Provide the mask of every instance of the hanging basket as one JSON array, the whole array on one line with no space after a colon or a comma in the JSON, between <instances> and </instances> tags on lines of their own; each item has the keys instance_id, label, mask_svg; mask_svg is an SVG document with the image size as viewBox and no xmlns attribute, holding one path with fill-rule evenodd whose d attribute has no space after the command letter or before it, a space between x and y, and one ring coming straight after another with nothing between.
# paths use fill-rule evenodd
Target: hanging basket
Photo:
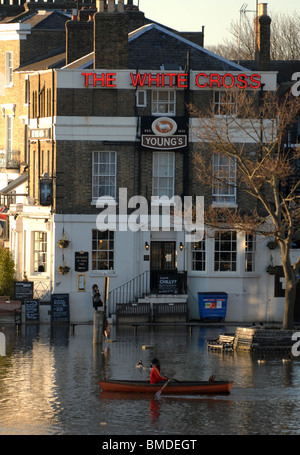
<instances>
[{"instance_id":1,"label":"hanging basket","mask_svg":"<svg viewBox=\"0 0 300 455\"><path fill-rule=\"evenodd\" d=\"M267 243L267 247L271 250L275 250L278 246L277 242L275 241L270 241Z\"/></svg>"},{"instance_id":2,"label":"hanging basket","mask_svg":"<svg viewBox=\"0 0 300 455\"><path fill-rule=\"evenodd\" d=\"M65 233L63 233L63 238L57 242L57 245L61 248L67 248L69 246L70 242L70 241L66 239Z\"/></svg>"},{"instance_id":3,"label":"hanging basket","mask_svg":"<svg viewBox=\"0 0 300 455\"><path fill-rule=\"evenodd\" d=\"M270 275L275 275L278 271L278 267L273 265L273 258L271 254L270 261L270 262L266 269L266 272Z\"/></svg>"},{"instance_id":4,"label":"hanging basket","mask_svg":"<svg viewBox=\"0 0 300 455\"><path fill-rule=\"evenodd\" d=\"M62 275L67 275L69 273L70 267L66 266L58 266L58 269L57 267L58 272Z\"/></svg>"},{"instance_id":5,"label":"hanging basket","mask_svg":"<svg viewBox=\"0 0 300 455\"><path fill-rule=\"evenodd\" d=\"M270 265L266 268L266 272L270 275L275 275L276 273L276 267L272 265Z\"/></svg>"},{"instance_id":6,"label":"hanging basket","mask_svg":"<svg viewBox=\"0 0 300 455\"><path fill-rule=\"evenodd\" d=\"M67 248L69 246L70 242L71 241L64 239L62 239L58 241L57 244L60 248Z\"/></svg>"}]
</instances>

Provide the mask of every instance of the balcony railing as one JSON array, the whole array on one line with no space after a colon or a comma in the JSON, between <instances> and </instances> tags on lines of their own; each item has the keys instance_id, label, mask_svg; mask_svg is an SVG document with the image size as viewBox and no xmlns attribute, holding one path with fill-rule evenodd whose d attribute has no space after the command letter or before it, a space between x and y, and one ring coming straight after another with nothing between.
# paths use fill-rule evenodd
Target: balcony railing
<instances>
[{"instance_id":1,"label":"balcony railing","mask_svg":"<svg viewBox=\"0 0 300 455\"><path fill-rule=\"evenodd\" d=\"M4 150L0 150L0 168L13 169L19 169L20 165L20 152L19 150L9 151Z\"/></svg>"}]
</instances>

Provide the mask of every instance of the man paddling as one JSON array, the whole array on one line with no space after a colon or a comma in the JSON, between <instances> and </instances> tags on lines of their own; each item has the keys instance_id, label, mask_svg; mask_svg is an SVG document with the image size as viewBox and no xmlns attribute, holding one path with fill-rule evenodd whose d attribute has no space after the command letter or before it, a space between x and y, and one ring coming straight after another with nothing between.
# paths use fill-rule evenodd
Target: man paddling
<instances>
[{"instance_id":1,"label":"man paddling","mask_svg":"<svg viewBox=\"0 0 300 455\"><path fill-rule=\"evenodd\" d=\"M160 372L160 361L156 358L154 358L151 363L152 363L152 368L150 374L150 383L153 384L159 383L161 382L168 381L168 379L167 377L163 377Z\"/></svg>"}]
</instances>

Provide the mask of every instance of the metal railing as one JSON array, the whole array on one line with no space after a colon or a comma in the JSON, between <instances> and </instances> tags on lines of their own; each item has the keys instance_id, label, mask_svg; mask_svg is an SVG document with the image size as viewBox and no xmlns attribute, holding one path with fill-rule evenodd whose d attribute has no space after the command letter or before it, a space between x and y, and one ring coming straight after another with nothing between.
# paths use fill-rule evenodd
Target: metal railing
<instances>
[{"instance_id":1,"label":"metal railing","mask_svg":"<svg viewBox=\"0 0 300 455\"><path fill-rule=\"evenodd\" d=\"M130 303L135 301L139 298L141 298L148 293L150 293L150 271L145 271L145 272L128 281L117 288L109 292L108 303L108 310L110 315L116 313L116 303Z\"/></svg>"},{"instance_id":2,"label":"metal railing","mask_svg":"<svg viewBox=\"0 0 300 455\"><path fill-rule=\"evenodd\" d=\"M50 302L51 300L52 289L51 282L49 281L34 281L34 297L35 299L39 299L44 302Z\"/></svg>"}]
</instances>

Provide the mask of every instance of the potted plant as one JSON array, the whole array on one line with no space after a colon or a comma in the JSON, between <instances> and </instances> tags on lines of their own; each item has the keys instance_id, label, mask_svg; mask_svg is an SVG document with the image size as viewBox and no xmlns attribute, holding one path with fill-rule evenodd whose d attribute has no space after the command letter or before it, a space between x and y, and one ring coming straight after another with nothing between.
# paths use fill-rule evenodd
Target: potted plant
<instances>
[{"instance_id":1,"label":"potted plant","mask_svg":"<svg viewBox=\"0 0 300 455\"><path fill-rule=\"evenodd\" d=\"M66 266L58 266L57 271L58 269L58 271L61 275L65 275L69 273L70 267Z\"/></svg>"},{"instance_id":2,"label":"potted plant","mask_svg":"<svg viewBox=\"0 0 300 455\"><path fill-rule=\"evenodd\" d=\"M61 248L67 248L69 246L70 242L70 241L66 239L65 233L63 233L63 238L57 242L57 245Z\"/></svg>"}]
</instances>

